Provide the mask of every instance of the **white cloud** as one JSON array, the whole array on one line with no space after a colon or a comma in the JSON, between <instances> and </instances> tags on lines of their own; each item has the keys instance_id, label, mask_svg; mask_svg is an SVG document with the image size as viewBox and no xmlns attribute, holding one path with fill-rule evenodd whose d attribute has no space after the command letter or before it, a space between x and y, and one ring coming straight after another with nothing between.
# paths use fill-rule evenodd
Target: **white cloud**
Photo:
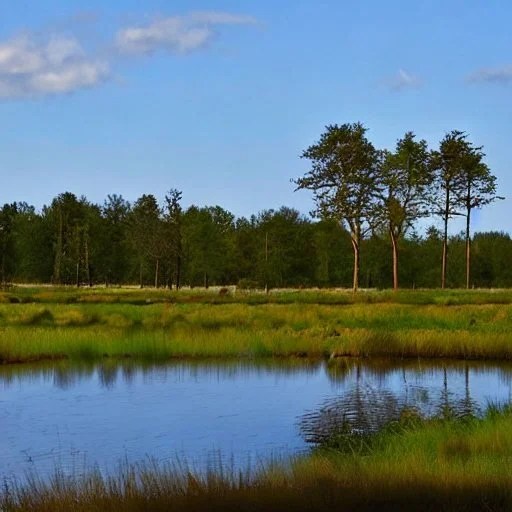
<instances>
[{"instance_id":1,"label":"white cloud","mask_svg":"<svg viewBox=\"0 0 512 512\"><path fill-rule=\"evenodd\" d=\"M392 90L398 91L411 88L416 88L421 87L422 83L421 79L417 76L410 73L402 69L400 69L396 75L389 81L389 85Z\"/></svg>"},{"instance_id":2,"label":"white cloud","mask_svg":"<svg viewBox=\"0 0 512 512\"><path fill-rule=\"evenodd\" d=\"M199 11L185 15L162 18L145 25L127 27L117 32L116 39L117 48L114 56L111 51L108 60L88 55L78 40L74 37L55 35L42 38L28 33L0 42L0 99L25 98L35 98L53 94L61 94L95 86L106 80L110 74L110 61L119 55L119 50L128 54L148 54L161 48L174 53L186 54L204 47L216 36L218 28L222 26L247 25L257 23L253 17L222 12L208 11Z\"/></svg>"},{"instance_id":3,"label":"white cloud","mask_svg":"<svg viewBox=\"0 0 512 512\"><path fill-rule=\"evenodd\" d=\"M109 73L108 63L87 57L83 49L76 39L70 37L54 36L45 41L41 42L28 35L23 35L0 44L0 98L10 98L37 97L49 94L66 93L93 86L105 80Z\"/></svg>"},{"instance_id":4,"label":"white cloud","mask_svg":"<svg viewBox=\"0 0 512 512\"><path fill-rule=\"evenodd\" d=\"M201 48L210 42L216 36L216 27L223 25L242 25L255 24L256 20L252 17L221 12L211 12L206 11L192 13L182 16L173 16L156 20L149 24L142 26L127 27L119 31L116 38L117 47L124 53L133 54L148 54L161 48L173 53L185 54Z\"/></svg>"},{"instance_id":5,"label":"white cloud","mask_svg":"<svg viewBox=\"0 0 512 512\"><path fill-rule=\"evenodd\" d=\"M512 65L507 66L492 68L483 68L476 71L467 77L467 81L475 83L478 82L496 83L507 84L512 83Z\"/></svg>"}]
</instances>

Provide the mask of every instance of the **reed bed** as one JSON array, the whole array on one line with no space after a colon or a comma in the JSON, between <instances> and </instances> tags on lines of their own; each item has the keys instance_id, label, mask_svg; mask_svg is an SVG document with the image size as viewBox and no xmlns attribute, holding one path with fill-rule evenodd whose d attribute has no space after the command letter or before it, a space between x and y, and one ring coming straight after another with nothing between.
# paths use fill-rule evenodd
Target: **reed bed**
<instances>
[{"instance_id":1,"label":"reed bed","mask_svg":"<svg viewBox=\"0 0 512 512\"><path fill-rule=\"evenodd\" d=\"M512 304L474 304L446 306L390 303L333 305L321 304L210 304L206 303L136 305L116 303L36 304L0 304L0 361L4 363L58 358L93 359L108 357L132 357L161 360L177 357L352 357L449 358L489 360L512 360Z\"/></svg>"},{"instance_id":2,"label":"reed bed","mask_svg":"<svg viewBox=\"0 0 512 512\"><path fill-rule=\"evenodd\" d=\"M510 410L490 409L484 418L438 418L427 420L410 416L388 425L381 431L353 444L351 450L319 448L309 455L260 467L255 471L214 471L198 474L183 466L148 463L121 466L116 474L108 476L96 469L83 475L70 477L59 471L51 480L41 480L33 477L23 484L5 481L0 500L0 507L4 512L117 511L200 511L245 511L292 510L296 511L345 510L451 510L463 511L482 510L510 510L512 506L512 475L510 468L512 457L512 415Z\"/></svg>"}]
</instances>

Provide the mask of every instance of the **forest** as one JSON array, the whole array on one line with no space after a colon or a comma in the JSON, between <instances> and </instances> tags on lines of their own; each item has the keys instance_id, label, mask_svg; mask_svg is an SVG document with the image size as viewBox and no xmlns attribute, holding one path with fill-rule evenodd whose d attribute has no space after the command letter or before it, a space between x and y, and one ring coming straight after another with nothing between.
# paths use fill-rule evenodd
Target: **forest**
<instances>
[{"instance_id":1,"label":"forest","mask_svg":"<svg viewBox=\"0 0 512 512\"><path fill-rule=\"evenodd\" d=\"M23 202L4 205L0 213L1 280L5 283L47 283L77 285L101 284L118 285L131 283L146 286L199 286L237 284L245 288L262 287L350 287L352 283L352 251L350 235L337 221L327 219L315 221L290 208L263 211L248 218L239 218L220 207L190 207L181 212L177 192L172 191L162 208L152 195L142 195L133 205L117 195L108 196L103 205L93 204L70 193L62 193L40 212ZM400 274L401 286L407 288L440 287L443 233L431 226L422 237L412 232L402 240ZM512 287L512 268L510 261L512 242L509 234L501 232L474 233L472 240L473 261L471 285L477 287ZM387 232L374 232L362 241L361 281L362 287L385 288L392 286L392 257ZM449 287L463 287L465 283L465 235L461 233L449 237L450 259L447 278Z\"/></svg>"},{"instance_id":2,"label":"forest","mask_svg":"<svg viewBox=\"0 0 512 512\"><path fill-rule=\"evenodd\" d=\"M45 283L81 286L137 284L141 287L148 286L173 288L236 284L239 288L332 287L399 288L476 287L512 287L512 270L509 262L512 244L509 234L497 231L471 234L471 220L474 211L498 200L496 179L485 162L482 147L475 146L464 132L454 130L446 134L436 150L429 149L426 142L408 131L392 151L376 149L366 136L367 129L360 123L327 126L318 142L305 150L301 157L310 161L311 169L302 177L292 180L297 188L313 191L316 209L309 217L290 207L263 210L248 217L238 217L220 206L182 206L182 192L171 187L160 205L155 195L143 194L133 204L117 194L108 195L103 204L95 204L70 192L61 193L39 211L25 202L6 203L0 210L0 278L4 286L14 283ZM450 235L448 225L453 218L464 219L465 231Z\"/></svg>"}]
</instances>

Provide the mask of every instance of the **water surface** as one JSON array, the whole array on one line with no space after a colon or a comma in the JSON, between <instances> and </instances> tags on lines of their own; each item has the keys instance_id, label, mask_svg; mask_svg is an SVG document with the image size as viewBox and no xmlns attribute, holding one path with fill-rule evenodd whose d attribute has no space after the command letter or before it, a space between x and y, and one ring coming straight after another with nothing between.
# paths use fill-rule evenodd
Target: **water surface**
<instances>
[{"instance_id":1,"label":"water surface","mask_svg":"<svg viewBox=\"0 0 512 512\"><path fill-rule=\"evenodd\" d=\"M308 441L315 441L315 425L332 412L360 420L380 416L383 404L406 405L416 407L426 414L435 414L447 406L457 413L478 413L489 403L505 403L511 399L512 367L479 363L358 361L314 362L305 360L281 361L270 360L257 362L183 361L160 365L108 361L97 364L75 364L64 362L41 365L17 365L0 367L0 475L21 478L32 470L45 477L58 467L69 473L79 473L92 464L106 471L112 471L120 461L136 462L150 458L162 462L181 460L198 470L221 464L237 467L254 467L274 457L288 456L309 449Z\"/></svg>"}]
</instances>

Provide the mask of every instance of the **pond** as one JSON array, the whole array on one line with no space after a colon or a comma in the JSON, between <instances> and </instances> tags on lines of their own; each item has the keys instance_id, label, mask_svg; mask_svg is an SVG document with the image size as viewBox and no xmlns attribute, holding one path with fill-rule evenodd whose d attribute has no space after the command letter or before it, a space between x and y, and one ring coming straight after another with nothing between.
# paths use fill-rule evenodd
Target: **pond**
<instances>
[{"instance_id":1,"label":"pond","mask_svg":"<svg viewBox=\"0 0 512 512\"><path fill-rule=\"evenodd\" d=\"M0 367L0 476L21 479L32 472L44 477L52 473L56 467L67 473L76 474L93 465L107 472L123 461L134 462L151 460L182 463L200 472L212 467L253 468L272 459L299 453L306 450L325 433L326 418L347 419L370 427L385 416L384 410L394 410L402 406L416 407L426 414L435 414L448 407L456 414L477 413L490 404L510 402L512 382L512 366L459 362L337 360L333 362L295 359L290 361L279 360L249 361L181 361L155 365L127 361L81 364L62 362L40 365L14 365Z\"/></svg>"}]
</instances>

